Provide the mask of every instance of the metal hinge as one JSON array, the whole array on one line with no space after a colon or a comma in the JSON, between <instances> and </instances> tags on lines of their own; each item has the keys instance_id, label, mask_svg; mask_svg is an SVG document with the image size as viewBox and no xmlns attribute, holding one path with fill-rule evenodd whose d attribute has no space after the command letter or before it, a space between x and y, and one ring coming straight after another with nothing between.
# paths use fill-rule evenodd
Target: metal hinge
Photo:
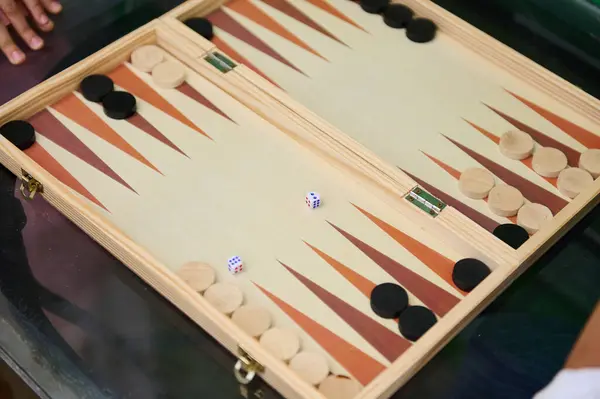
<instances>
[{"instance_id":1,"label":"metal hinge","mask_svg":"<svg viewBox=\"0 0 600 399\"><path fill-rule=\"evenodd\" d=\"M415 187L406 195L405 199L412 203L414 205L428 213L434 217L438 216L441 212L446 206L446 204L440 200L419 187Z\"/></svg>"},{"instance_id":2,"label":"metal hinge","mask_svg":"<svg viewBox=\"0 0 600 399\"><path fill-rule=\"evenodd\" d=\"M251 383L257 373L261 373L265 371L264 366L259 363L250 355L246 351L240 347L238 347L238 360L235 365L234 370L234 374L238 382L243 385L247 385Z\"/></svg>"},{"instance_id":3,"label":"metal hinge","mask_svg":"<svg viewBox=\"0 0 600 399\"><path fill-rule=\"evenodd\" d=\"M227 73L237 66L235 63L225 56L217 52L213 52L204 57L204 60L223 73Z\"/></svg>"},{"instance_id":4,"label":"metal hinge","mask_svg":"<svg viewBox=\"0 0 600 399\"><path fill-rule=\"evenodd\" d=\"M37 180L24 170L22 168L21 173L21 181L20 190L24 198L31 200L34 198L37 193L43 193L43 185Z\"/></svg>"}]
</instances>

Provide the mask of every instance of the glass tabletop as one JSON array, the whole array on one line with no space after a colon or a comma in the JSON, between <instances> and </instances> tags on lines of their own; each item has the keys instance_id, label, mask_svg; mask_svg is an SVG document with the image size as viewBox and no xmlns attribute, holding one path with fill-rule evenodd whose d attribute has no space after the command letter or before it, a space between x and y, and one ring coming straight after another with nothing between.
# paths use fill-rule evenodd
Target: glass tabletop
<instances>
[{"instance_id":1,"label":"glass tabletop","mask_svg":"<svg viewBox=\"0 0 600 399\"><path fill-rule=\"evenodd\" d=\"M30 202L21 200L14 176L0 168L0 357L24 379L40 397L57 398L239 398L240 389L232 373L234 358L209 336L39 197ZM394 398L528 398L547 383L561 366L578 334L600 295L600 207L582 221L423 368ZM56 31L47 37L47 47L43 52L28 53L28 62L19 68L0 60L0 104L163 13L179 2L166 0L89 0L85 2L66 0L64 14L58 17ZM458 0L436 0L442 5L591 93L600 93L596 70L582 59L536 35L507 10ZM258 385L263 398L279 398L278 394L267 387Z\"/></svg>"}]
</instances>

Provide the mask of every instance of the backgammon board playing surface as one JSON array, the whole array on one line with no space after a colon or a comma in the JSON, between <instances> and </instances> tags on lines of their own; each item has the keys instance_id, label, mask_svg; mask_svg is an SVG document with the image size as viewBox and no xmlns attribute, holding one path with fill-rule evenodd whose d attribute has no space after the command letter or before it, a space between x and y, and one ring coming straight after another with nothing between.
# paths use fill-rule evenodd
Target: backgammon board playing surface
<instances>
[{"instance_id":1,"label":"backgammon board playing surface","mask_svg":"<svg viewBox=\"0 0 600 399\"><path fill-rule=\"evenodd\" d=\"M365 13L357 3L341 0L234 0L223 5L195 0L111 45L0 109L0 146L0 160L24 181L23 194L38 192L240 358L235 373L241 383L247 383L256 371L285 395L294 398L387 398L597 201L598 181L565 191L564 179L540 175L538 154L548 147L560 152L571 170L580 165L580 155L600 147L597 124L588 112L577 113L571 105L480 56L440 30L432 42L415 43L382 22L381 16ZM508 130L517 130L535 141L535 154L509 159L500 139ZM552 216L517 239L512 228L523 222L516 212L535 202ZM215 32L210 44L172 17L206 17ZM513 212L507 208L508 185L525 198ZM468 198L464 192L480 190L490 178L493 185L478 199ZM31 144L14 133L32 131ZM467 183L464 178L473 167L478 171Z\"/></svg>"},{"instance_id":2,"label":"backgammon board playing surface","mask_svg":"<svg viewBox=\"0 0 600 399\"><path fill-rule=\"evenodd\" d=\"M397 323L376 317L369 307L369 294L376 284L399 280L410 293L410 303L428 306L441 318L465 295L452 284L451 269L460 254L413 228L407 219L302 147L188 68L187 81L177 89L161 89L154 85L150 76L125 62L108 74L119 88L137 96L138 114L126 120L112 120L104 114L100 105L87 101L75 91L28 119L36 131L36 144L24 152L83 198L85 202L175 272L190 261L203 261L215 268L218 282L231 282L241 288L247 303L269 307L276 327L292 328L302 334L302 348L326 351L333 373L352 377L365 385L412 345L398 333ZM245 271L234 277L228 273L226 260L236 254L244 260ZM324 203L317 209L309 209L304 202L306 192L318 190Z\"/></svg>"},{"instance_id":3,"label":"backgammon board playing surface","mask_svg":"<svg viewBox=\"0 0 600 399\"><path fill-rule=\"evenodd\" d=\"M528 201L546 205L555 216L572 200L557 189L557 178L540 176L533 170L531 157L518 161L503 156L498 149L499 138L508 131L518 129L528 133L539 146L557 148L567 156L569 166L577 167L581 153L588 149L600 149L599 126L533 87L524 79L514 76L466 48L444 32L439 32L433 41L423 44L411 42L403 31L386 26L381 15L367 13L355 2L344 0L232 0L207 14L200 12L213 26L214 36L211 40L218 49L243 63L276 86L300 104L293 105L301 113L308 109L332 124L389 163L403 171L422 186L490 232L503 223L517 222L515 217L509 219L492 213L484 200L468 198L459 191L457 181L464 170L474 167L485 168L495 175L497 180L519 189Z\"/></svg>"}]
</instances>

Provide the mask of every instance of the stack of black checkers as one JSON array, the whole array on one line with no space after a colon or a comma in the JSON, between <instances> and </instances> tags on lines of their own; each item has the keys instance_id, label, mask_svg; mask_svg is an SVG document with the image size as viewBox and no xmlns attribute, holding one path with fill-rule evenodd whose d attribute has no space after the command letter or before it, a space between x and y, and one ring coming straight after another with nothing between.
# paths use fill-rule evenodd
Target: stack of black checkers
<instances>
[{"instance_id":1,"label":"stack of black checkers","mask_svg":"<svg viewBox=\"0 0 600 399\"><path fill-rule=\"evenodd\" d=\"M366 12L373 14L382 14L384 23L394 29L402 29L406 28L406 35L409 40L416 43L426 43L431 41L435 38L437 27L431 20L423 18L414 18L414 12L408 7L402 4L390 4L390 0L360 0L359 3L361 8Z\"/></svg>"},{"instance_id":2,"label":"stack of black checkers","mask_svg":"<svg viewBox=\"0 0 600 399\"><path fill-rule=\"evenodd\" d=\"M85 99L92 102L102 103L105 114L112 119L126 119L134 115L137 109L137 103L135 97L129 93L122 91L115 91L113 82L108 76L102 75L90 75L83 79L80 86L81 92Z\"/></svg>"},{"instance_id":3,"label":"stack of black checkers","mask_svg":"<svg viewBox=\"0 0 600 399\"><path fill-rule=\"evenodd\" d=\"M370 302L372 310L380 317L388 319L398 319L398 325L401 334L408 340L415 341L428 331L437 321L435 314L427 308L422 306L410 306L408 295L405 289L398 285L393 283L384 283L375 287L372 291L370 297Z\"/></svg>"}]
</instances>

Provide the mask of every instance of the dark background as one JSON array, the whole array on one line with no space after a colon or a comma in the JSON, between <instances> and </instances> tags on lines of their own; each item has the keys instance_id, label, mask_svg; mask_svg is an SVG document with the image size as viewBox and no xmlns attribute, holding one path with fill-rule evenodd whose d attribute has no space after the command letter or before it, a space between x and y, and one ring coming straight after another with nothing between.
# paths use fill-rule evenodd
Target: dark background
<instances>
[{"instance_id":1,"label":"dark background","mask_svg":"<svg viewBox=\"0 0 600 399\"><path fill-rule=\"evenodd\" d=\"M39 198L28 204L15 197L15 179L6 170L0 169L0 356L39 396L65 398L238 398L239 389L232 375L234 358L191 322ZM528 398L548 383L560 367L600 295L600 210L594 211L437 355L424 369L393 397L398 398ZM600 12L587 0L520 0L508 1L436 0L437 3L592 94L600 97L599 63ZM0 104L170 9L178 0L63 0L64 13L56 19L56 30L45 37L47 44L45 51L28 53L27 64L14 68L0 59ZM265 387L267 397L278 397Z\"/></svg>"}]
</instances>

